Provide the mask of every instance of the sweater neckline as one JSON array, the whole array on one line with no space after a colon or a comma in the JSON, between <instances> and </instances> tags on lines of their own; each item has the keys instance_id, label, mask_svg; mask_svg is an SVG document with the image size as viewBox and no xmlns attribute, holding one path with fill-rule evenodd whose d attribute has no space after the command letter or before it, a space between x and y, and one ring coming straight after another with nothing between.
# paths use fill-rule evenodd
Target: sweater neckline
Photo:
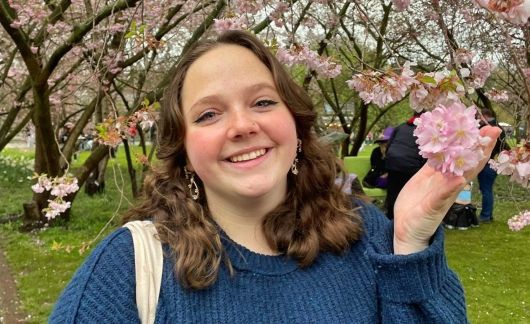
<instances>
[{"instance_id":1,"label":"sweater neckline","mask_svg":"<svg viewBox=\"0 0 530 324\"><path fill-rule=\"evenodd\" d=\"M295 271L298 267L296 261L284 254L274 255L266 255L254 252L232 240L220 227L219 229L222 243L227 254L234 268L239 270L262 274L265 275L283 275Z\"/></svg>"}]
</instances>

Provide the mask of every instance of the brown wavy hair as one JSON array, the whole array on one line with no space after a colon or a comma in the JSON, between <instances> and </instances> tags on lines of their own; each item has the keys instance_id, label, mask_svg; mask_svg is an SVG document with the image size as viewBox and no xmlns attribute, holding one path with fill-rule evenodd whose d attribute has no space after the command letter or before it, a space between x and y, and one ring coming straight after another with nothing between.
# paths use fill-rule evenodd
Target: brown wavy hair
<instances>
[{"instance_id":1,"label":"brown wavy hair","mask_svg":"<svg viewBox=\"0 0 530 324\"><path fill-rule=\"evenodd\" d=\"M182 56L173 79L163 98L160 119L158 126L158 146L157 156L160 162L146 178L140 203L125 215L124 221L144 219L153 219L162 242L169 244L175 263L175 272L178 279L185 288L204 289L215 282L221 263L225 263L229 270L233 271L229 260L224 251L217 225L210 215L201 181L197 179L200 190L200 198L196 201L191 198L184 171L186 163L186 150L184 144L186 130L181 105L181 93L184 80L190 65L207 52L224 44L239 45L252 51L271 72L280 96L294 117L298 137L302 142L302 153L299 153L298 176L289 173L287 196L281 204L263 218L263 228L266 239L272 248L293 258L303 267L309 266L316 258L319 252L329 252L340 253L346 250L352 242L358 239L361 233L361 220L352 208L351 201L334 182L341 168L331 149L318 140L313 128L316 117L313 104L304 90L296 84L269 50L253 35L240 31L229 31L214 39L199 42Z\"/></svg>"}]
</instances>

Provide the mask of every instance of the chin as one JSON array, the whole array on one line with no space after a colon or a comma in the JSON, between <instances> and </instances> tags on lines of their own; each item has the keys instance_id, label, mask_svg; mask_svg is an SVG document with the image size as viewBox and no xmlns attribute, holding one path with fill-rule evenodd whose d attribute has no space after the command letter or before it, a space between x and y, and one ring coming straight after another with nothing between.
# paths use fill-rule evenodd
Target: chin
<instances>
[{"instance_id":1,"label":"chin","mask_svg":"<svg viewBox=\"0 0 530 324\"><path fill-rule=\"evenodd\" d=\"M239 190L238 194L241 196L249 198L259 198L269 196L267 195L273 191L262 188L258 189L258 188L253 189L243 190Z\"/></svg>"},{"instance_id":2,"label":"chin","mask_svg":"<svg viewBox=\"0 0 530 324\"><path fill-rule=\"evenodd\" d=\"M250 199L254 199L268 197L274 197L278 198L277 195L285 191L281 190L278 186L267 184L263 184L259 186L246 187L242 187L236 192L241 196L246 197Z\"/></svg>"}]
</instances>

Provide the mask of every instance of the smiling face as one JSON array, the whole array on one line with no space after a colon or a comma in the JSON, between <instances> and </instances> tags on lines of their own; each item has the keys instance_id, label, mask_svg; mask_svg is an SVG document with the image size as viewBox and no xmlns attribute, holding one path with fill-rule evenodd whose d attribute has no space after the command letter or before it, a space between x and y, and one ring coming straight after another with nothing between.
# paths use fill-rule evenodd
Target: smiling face
<instances>
[{"instance_id":1,"label":"smiling face","mask_svg":"<svg viewBox=\"0 0 530 324\"><path fill-rule=\"evenodd\" d=\"M287 175L296 155L297 137L295 123L290 111L281 99L270 71L250 50L241 46L223 44L205 53L191 65L184 80L181 95L181 107L186 126L185 143L189 169L193 170L202 181L208 200L230 202L252 198L266 199L278 205L284 199L287 189Z\"/></svg>"}]
</instances>

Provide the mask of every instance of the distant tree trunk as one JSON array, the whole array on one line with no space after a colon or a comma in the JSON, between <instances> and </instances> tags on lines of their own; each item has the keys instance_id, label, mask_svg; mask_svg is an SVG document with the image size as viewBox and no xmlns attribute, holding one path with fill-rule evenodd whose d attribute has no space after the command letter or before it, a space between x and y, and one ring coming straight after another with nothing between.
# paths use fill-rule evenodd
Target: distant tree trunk
<instances>
[{"instance_id":1,"label":"distant tree trunk","mask_svg":"<svg viewBox=\"0 0 530 324\"><path fill-rule=\"evenodd\" d=\"M359 127L353 143L352 148L349 155L353 156L357 155L364 141L367 127L368 119L368 105L363 102L360 107L360 116Z\"/></svg>"},{"instance_id":2,"label":"distant tree trunk","mask_svg":"<svg viewBox=\"0 0 530 324\"><path fill-rule=\"evenodd\" d=\"M105 188L105 176L106 170L108 163L109 158L109 154L106 154L95 166L89 173L85 185L85 193L92 197L95 194L99 194L104 192ZM106 147L99 145L95 145L94 151L100 149L105 149Z\"/></svg>"},{"instance_id":3,"label":"distant tree trunk","mask_svg":"<svg viewBox=\"0 0 530 324\"><path fill-rule=\"evenodd\" d=\"M138 197L139 191L138 193L138 189L136 177L136 171L132 162L131 154L129 146L128 141L127 139L123 139L123 143L126 157L127 164L129 176L130 177L132 193L133 197Z\"/></svg>"}]
</instances>

